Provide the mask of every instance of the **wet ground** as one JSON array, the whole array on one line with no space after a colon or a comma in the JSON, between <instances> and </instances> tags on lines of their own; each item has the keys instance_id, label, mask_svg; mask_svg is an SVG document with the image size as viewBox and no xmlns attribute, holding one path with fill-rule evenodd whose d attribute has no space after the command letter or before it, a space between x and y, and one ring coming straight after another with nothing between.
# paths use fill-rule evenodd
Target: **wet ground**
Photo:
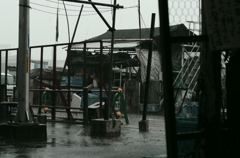
<instances>
[{"instance_id":1,"label":"wet ground","mask_svg":"<svg viewBox=\"0 0 240 158\"><path fill-rule=\"evenodd\" d=\"M86 158L131 158L154 157L161 157L166 154L165 130L163 117L155 114L149 115L147 117L149 120L149 132L139 132L138 123L142 118L141 114L129 114L129 118L130 124L126 125L124 120L122 120L123 124L121 127L121 136L113 138L108 138L90 137L90 127L85 127L81 124L77 124L57 122L47 122L47 141L41 142L18 142L0 138L0 157L3 158L56 158L64 158L68 157L71 158L75 157ZM81 117L80 115L77 117Z\"/></svg>"}]
</instances>

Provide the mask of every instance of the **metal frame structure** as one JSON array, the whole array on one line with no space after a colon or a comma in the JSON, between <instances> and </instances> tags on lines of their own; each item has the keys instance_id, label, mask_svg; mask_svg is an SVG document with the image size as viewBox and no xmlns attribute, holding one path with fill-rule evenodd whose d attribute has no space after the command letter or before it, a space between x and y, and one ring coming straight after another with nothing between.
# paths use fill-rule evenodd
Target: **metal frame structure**
<instances>
[{"instance_id":1,"label":"metal frame structure","mask_svg":"<svg viewBox=\"0 0 240 158\"><path fill-rule=\"evenodd\" d=\"M64 105L63 107L59 106L56 106L56 105L55 101L51 102L54 104L52 106L48 106L42 105L42 102L40 98L40 105L28 105L31 107L39 107L38 113L40 113L41 109L42 108L47 107L52 108L51 118L54 120L56 119L56 114L55 108L59 108L66 109L66 111L68 115L68 120L69 118L73 119L73 118L71 114L70 109L81 109L83 108L78 108L70 107L70 97L68 97L66 101L65 97L61 94L64 92L69 92L67 93L74 92L83 92L83 89L77 90L71 90L70 87L70 82L68 82L67 89L61 89L60 85L56 77L56 63L57 51L57 47L62 46L60 47L65 46L69 44L70 43L64 43L60 44L46 45L34 46L30 47L30 55L33 49L39 49L40 47L40 73L39 77L40 81L39 89L29 89L29 91L35 91L39 92L39 96L41 99L42 92L46 91L43 86L42 84L43 78L42 69L43 71L43 62L44 52L44 48L53 48L53 72L52 76L53 80L53 89L47 91L54 93L52 94L54 94L52 99L55 100L55 96L56 92L60 93L60 95ZM5 64L6 66L5 72L7 72L8 58L8 52L10 51L14 51L18 52L17 48L13 49L4 49L0 50L0 53L6 52ZM100 52L101 52L100 56L102 56L102 41L91 41L87 42L77 42L72 44L75 44L84 43L85 49L84 56L86 56L86 49L87 43L98 42L99 42L100 48ZM100 73L102 76L102 66L100 66ZM102 89L100 86L100 99L102 93ZM100 106L102 106L102 100L101 98L100 100ZM86 67L86 60L84 60L85 69ZM84 77L85 79L86 77L86 72L85 70ZM102 60L100 60L100 65L102 65ZM18 79L18 74L17 76L17 81ZM1 59L0 57L0 61L2 61ZM87 80L83 81L86 82L86 81ZM86 84L87 83L83 84L86 85Z\"/></svg>"},{"instance_id":2,"label":"metal frame structure","mask_svg":"<svg viewBox=\"0 0 240 158\"><path fill-rule=\"evenodd\" d=\"M21 43L19 47L21 55L16 57L21 59L20 62L16 62L18 63L18 67L21 71L20 72L21 76L20 78L18 74L18 81L20 84L23 80L23 87L21 84L20 91L20 101L21 107L18 113L19 113L19 117L20 121L24 122L28 121L24 118L26 111L27 117L28 115L28 107L27 105L29 101L27 97L29 92L29 87L27 83L28 81L29 83L29 72L23 72L24 70L23 66L25 65L25 71L29 70L29 36L24 34L28 33L29 29L25 29L29 27L29 21L28 23L29 13L28 11L29 7L29 1L26 1L26 3L23 3L23 1L20 1L20 22L20 26L21 30L19 36L19 42ZM110 64L109 71L109 81L113 80L112 79L113 54L114 40L115 23L116 13L116 9L124 7L117 4L117 0L114 0L114 4L108 4L91 2L91 0L86 1L76 0L62 0L77 3L91 4L100 17L104 22L112 33L111 44ZM97 8L96 5L104 6L113 8L113 11L112 28L105 19ZM71 69L70 62L71 55L70 50L73 43L73 40L72 42L68 44L68 53L67 58L69 70L68 73L68 101L66 101L61 93L60 94L62 97L64 104L69 106L70 104L70 73ZM57 83L56 74L56 47L59 45L52 45L54 51L53 52L53 78L54 80L53 85L55 91L56 86L59 86L59 83ZM112 86L110 81L108 89L108 91L109 92L108 96L108 102L109 104L104 108L107 109L107 115L109 112L109 106L111 103L111 90ZM42 69L42 59L43 47L49 47L45 45L45 46L40 47L41 49L41 71ZM55 119L55 108L53 108L52 117L52 119ZM84 81L84 86L86 86L86 79L85 81L86 75L86 71L84 71ZM66 110L68 114L68 118L72 118L72 117L68 108ZM27 24L23 23L21 23L23 18L27 18ZM84 59L86 59L86 44L84 44L84 49L85 53L84 55ZM109 118L108 114L105 118L107 121ZM86 63L84 63L84 70L85 70L86 67ZM27 46L26 51L21 48L24 48L25 50L25 46ZM24 57L23 54L25 52L26 52L26 54ZM28 41L28 45L24 43ZM53 99L55 99L55 95L53 95ZM6 51L6 55L8 53L7 49ZM81 13L80 11L79 18ZM21 38L23 39L25 40L21 40ZM102 48L102 44L100 47ZM30 48L33 49L34 47ZM52 103L55 104L55 102ZM101 52L102 54L102 49Z\"/></svg>"},{"instance_id":3,"label":"metal frame structure","mask_svg":"<svg viewBox=\"0 0 240 158\"><path fill-rule=\"evenodd\" d=\"M104 40L100 40L96 41L91 41L75 42L71 44L75 45L80 44L84 46L80 48L83 50L84 56L83 64L84 68L83 79L83 88L81 89L75 90L71 89L71 86L69 81L64 88L64 90L60 85L58 79L56 78L57 74L56 75L57 56L59 56L57 49L58 47L65 48L70 45L68 44L70 43L53 44L45 45L34 46L30 47L30 57L33 56L33 53L39 53L40 62L39 83L39 88L35 89L29 89L29 91L34 92L39 92L39 99L43 95L41 94L45 91L45 87L43 87L43 66L44 54L49 53L44 50L51 48L53 49L53 63L52 68L53 66L52 77L53 84L52 87L54 88L47 90L47 91L52 93L54 94L52 98L52 100L53 100L57 99L55 97L58 92L59 94L64 106L58 106L55 101L51 101L53 105L46 106L48 105L43 105L41 98L40 100L39 101L39 105L28 105L31 107L38 107L38 114L40 114L42 109L43 108L47 107L52 109L51 114L51 118L52 120L56 120L56 109L65 109L67 114L67 119L74 119L71 113L70 109L80 109L85 110L82 108L70 107L71 100L71 96L67 95L67 98L64 97L63 92L68 92L66 93L75 92L83 92L85 86L86 87L87 86L86 81L87 73L86 75L87 59L87 52L88 48L87 45L93 43L98 43L99 47L98 50L100 55L99 58L99 72L100 83L102 83L103 77L103 51L104 49L103 44ZM4 53L6 53L5 64L5 72L7 72L8 60L8 55L10 51L16 52L17 56L18 50L19 49L16 48L12 49L2 49L0 50L0 54ZM102 93L104 92L103 87L100 86L99 94L100 96L100 107L101 109L103 104ZM126 40L128 42L135 41L146 41L146 40L151 42L151 40L149 39L133 39L131 40ZM111 89L110 92L113 93L117 91ZM119 40L115 40L120 42L125 41L125 40ZM67 59L71 64L71 58ZM1 58L2 56L0 55L0 61L2 61ZM69 50L67 48L67 54ZM17 81L18 79L18 73L17 75ZM85 98L88 96L84 96ZM99 91L94 90L97 92ZM107 89L106 94L108 91ZM70 76L67 77L70 78ZM32 111L31 108L30 111Z\"/></svg>"},{"instance_id":4,"label":"metal frame structure","mask_svg":"<svg viewBox=\"0 0 240 158\"><path fill-rule=\"evenodd\" d=\"M112 33L111 42L111 49L110 60L109 77L109 81L113 80L112 79L112 73L113 59L113 55L114 39L115 25L116 13L116 9L121 8L123 8L123 6L119 6L117 3L117 0L114 0L114 4L113 5L109 4L99 3L93 2L90 0L86 1L76 0L64 0L62 1L67 1L77 3L91 4L92 6L98 14L103 21L107 26ZM112 23L112 27L111 27L100 12L97 8L96 5L104 6L108 7L112 7L113 9ZM111 94L110 92L112 87L111 82L110 82L108 86L108 90L109 94L108 93L109 98L108 99L108 103L105 109L107 109L106 113L109 114L109 106L111 103ZM109 118L108 114L104 119L108 120ZM72 44L70 42L70 49ZM69 64L69 59L68 62Z\"/></svg>"},{"instance_id":5,"label":"metal frame structure","mask_svg":"<svg viewBox=\"0 0 240 158\"><path fill-rule=\"evenodd\" d=\"M26 35L25 36L26 32L28 34L29 29L24 29L29 27L28 24L29 24L28 19L29 15L28 11L29 7L29 1L26 1L26 3L22 3L24 2L20 0L20 22L22 22L22 19L27 18L27 24L23 23L20 23L20 27L22 25L24 26L18 28L22 28L19 35L19 42L22 43L19 47L20 51L19 52L23 54L19 56L16 57L21 59L21 62L17 62L18 66L21 63L25 64L17 67L19 68L20 66L21 74L21 81L19 81L19 75L17 75L18 77L18 82L21 83L23 79L24 81L22 88L20 88L20 97L23 96L20 101L21 103L20 113L19 117L21 118L23 122L24 122L28 121L24 118L25 112L26 112L28 116L28 107L27 105L29 101L26 97L27 96L28 96L29 91L29 87L27 83L29 78L29 72L24 73L23 70L24 70L23 66L25 65L25 69L29 69L29 39L25 39L30 37ZM114 40L115 23L116 13L116 9L124 7L117 4L117 0L114 0L114 4L108 4L91 2L91 0L85 1L77 0L62 0L71 2L78 3L90 4L95 10L103 21L107 26L112 33L111 44L110 64L109 71L109 81L113 80L112 79L113 54ZM43 47L48 47L52 46L53 48L53 83L54 91L56 87L56 86L60 86L56 78L56 62L57 46L61 45L65 45L63 44L59 44L57 45L50 45L31 47L30 49L37 48L41 47L41 71L40 76L42 75L43 53ZM104 6L113 8L113 11L112 28L105 19L97 8L96 5ZM69 42L68 45L68 53L67 58L69 70L68 73L68 100L63 99L63 96L64 95L60 94L63 100L64 104L69 106L70 104L70 93L71 91L69 85L70 87L70 73L71 69L70 62L71 52L70 54L71 47L73 43L73 39L70 44ZM108 96L108 106L104 109L108 109L106 113L109 113L109 106L111 103L111 91L112 87L111 82L109 83L108 92L109 92ZM66 106L66 110L68 114L68 118L72 118L71 114L68 108ZM84 58L86 62L86 43L84 43L84 53L85 51ZM53 108L52 117L52 119L55 119L55 108ZM86 79L85 81L86 75L86 71L84 71L84 86L86 86ZM25 45L27 46L26 54L27 55L23 56L24 51L21 48L25 49ZM101 40L100 43L101 53L102 55L102 45ZM7 49L6 52L6 61L7 61L8 51ZM105 118L105 119L109 120L109 116L108 114ZM86 70L86 63L84 63L84 70ZM78 18L78 22L80 17L81 12L81 10ZM53 95L53 100L55 99L55 95ZM26 43L24 42L28 42L28 44L24 44ZM41 82L41 76L40 78L40 84ZM20 40L22 38L25 40ZM24 34L20 34L23 32ZM55 104L55 102L52 103ZM24 104L24 106L21 105ZM75 31L74 34L75 36ZM6 63L7 66L7 62Z\"/></svg>"}]
</instances>

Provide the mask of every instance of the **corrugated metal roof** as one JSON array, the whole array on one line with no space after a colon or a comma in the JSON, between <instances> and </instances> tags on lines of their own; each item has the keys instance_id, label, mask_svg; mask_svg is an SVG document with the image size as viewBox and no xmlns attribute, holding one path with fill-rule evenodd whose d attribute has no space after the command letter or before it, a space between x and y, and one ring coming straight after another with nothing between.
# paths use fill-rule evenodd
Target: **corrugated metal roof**
<instances>
[{"instance_id":1,"label":"corrugated metal roof","mask_svg":"<svg viewBox=\"0 0 240 158\"><path fill-rule=\"evenodd\" d=\"M92 43L87 43L86 46L88 49L100 48L100 42L96 42ZM82 43L80 44L76 44L72 46L72 49L80 49L84 48L84 44ZM105 47L109 45L109 43L103 43L103 47Z\"/></svg>"},{"instance_id":2,"label":"corrugated metal roof","mask_svg":"<svg viewBox=\"0 0 240 158\"><path fill-rule=\"evenodd\" d=\"M115 30L114 35L115 39L115 43L114 47L115 49L120 48L133 48L139 45L141 41L141 46L149 40L150 32L150 28L144 28L142 29L141 30L141 39L139 39L139 29L129 29L119 30ZM110 31L108 31L98 36L89 39L86 41L97 41L99 42L89 43L87 44L87 48L94 49L100 48L100 44L99 41L103 41L103 46L106 50L107 49L111 47L111 40L112 32ZM170 27L170 32L171 36L187 36L189 35L189 31L184 24L179 24L171 26ZM154 31L154 39L160 36L160 28L158 27L156 27ZM77 44L72 46L72 49L81 49L83 48L83 44Z\"/></svg>"},{"instance_id":3,"label":"corrugated metal roof","mask_svg":"<svg viewBox=\"0 0 240 158\"><path fill-rule=\"evenodd\" d=\"M114 40L115 42L114 47L115 49L126 48L134 48L139 45L139 40L135 39L133 40L129 39L131 40L124 40L116 39ZM87 43L86 47L89 49L95 49L100 48L100 42L95 42L93 43ZM111 47L111 40L102 40L103 42L103 49L110 49ZM72 46L72 49L82 49L84 48L84 44L77 44ZM146 39L144 40L148 40L150 39Z\"/></svg>"},{"instance_id":4,"label":"corrugated metal roof","mask_svg":"<svg viewBox=\"0 0 240 158\"><path fill-rule=\"evenodd\" d=\"M115 30L114 35L115 39L139 39L140 31L139 29L124 29L122 30ZM98 36L94 37L88 40L92 41L96 40L111 39L111 35L112 35L111 31L108 31ZM149 38L150 36L150 28L142 28L141 31L141 38ZM170 25L170 30L171 32L179 29L184 27L186 28L184 24L179 24L171 26ZM160 29L159 27L155 27L154 32L154 36L156 36L160 35Z\"/></svg>"}]
</instances>

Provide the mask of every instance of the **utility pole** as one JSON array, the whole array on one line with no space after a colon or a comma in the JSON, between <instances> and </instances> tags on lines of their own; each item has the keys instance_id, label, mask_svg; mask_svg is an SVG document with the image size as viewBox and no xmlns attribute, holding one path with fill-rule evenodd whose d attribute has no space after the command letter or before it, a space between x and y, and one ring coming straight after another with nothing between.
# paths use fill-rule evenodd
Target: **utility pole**
<instances>
[{"instance_id":1,"label":"utility pole","mask_svg":"<svg viewBox=\"0 0 240 158\"><path fill-rule=\"evenodd\" d=\"M17 65L18 74L17 78L18 92L18 111L17 116L16 116L14 121L16 122L23 123L27 123L29 120L29 78L30 66L29 39L29 11L30 7L29 4L29 0L20 0L19 3L19 45L17 57L18 62Z\"/></svg>"}]
</instances>

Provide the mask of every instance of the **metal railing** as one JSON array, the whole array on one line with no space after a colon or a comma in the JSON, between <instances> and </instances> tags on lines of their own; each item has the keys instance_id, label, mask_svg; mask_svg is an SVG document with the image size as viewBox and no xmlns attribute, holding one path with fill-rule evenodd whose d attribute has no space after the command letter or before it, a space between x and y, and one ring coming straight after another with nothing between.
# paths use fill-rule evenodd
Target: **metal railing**
<instances>
[{"instance_id":1,"label":"metal railing","mask_svg":"<svg viewBox=\"0 0 240 158\"><path fill-rule=\"evenodd\" d=\"M52 93L52 105L50 106L44 105L42 104L42 100L40 98L39 105L35 105L31 104L28 106L33 107L39 107L38 112L40 115L41 109L42 108L47 107L52 108L51 113L51 119L54 120L56 119L56 108L66 109L66 111L68 119L73 119L70 109L84 109L79 107L80 108L72 107L70 106L71 102L71 92L83 92L83 88L87 86L86 84L86 80L87 76L86 69L87 57L86 59L87 53L87 44L90 43L94 43L98 42L99 44L100 51L99 68L99 74L100 84L104 83L102 78L103 70L103 57L102 59L103 51L103 42L101 41L85 41L83 42L79 42L71 43L71 46L73 44L84 44L83 51L84 60L83 61L83 86L77 90L72 90L70 80L71 76L71 54L70 50L67 51L66 64L64 66L63 71L65 71L66 67L67 64L68 68L68 73L67 71L68 81L67 86L65 86L65 89L62 88L59 81L59 78L57 78L57 74L56 70L57 66L57 56L59 55L57 49L59 47L69 47L70 43L53 44L47 45L34 46L30 47L30 56L37 56L33 53L39 52L35 50L38 49L40 50L40 61L39 59L40 65L40 72L38 77L39 81L39 85L37 89L29 89L29 91L34 92L39 92L39 93L38 97L41 98L43 92L46 91L44 86L43 88L43 65L44 57L45 53L50 53L43 50L49 48L53 48L52 71L52 78L51 76L52 85L50 90L46 90ZM1 49L0 52L0 60L2 64L2 55L5 51L5 74L7 74L8 61L9 51L15 51L16 55L16 57L18 54L18 50L19 49L16 48L12 49ZM59 93L63 106L57 106L56 103L56 93ZM103 89L101 88L105 86L100 86L99 90L100 100L100 108L102 108L102 95ZM18 75L19 75L16 70L16 80L18 79ZM63 92L67 93L67 97L63 96ZM19 58L17 57L16 58L16 63L18 62L17 59ZM83 97L87 98L87 95ZM108 94L107 90L105 92ZM1 70L1 65L0 68Z\"/></svg>"}]
</instances>

